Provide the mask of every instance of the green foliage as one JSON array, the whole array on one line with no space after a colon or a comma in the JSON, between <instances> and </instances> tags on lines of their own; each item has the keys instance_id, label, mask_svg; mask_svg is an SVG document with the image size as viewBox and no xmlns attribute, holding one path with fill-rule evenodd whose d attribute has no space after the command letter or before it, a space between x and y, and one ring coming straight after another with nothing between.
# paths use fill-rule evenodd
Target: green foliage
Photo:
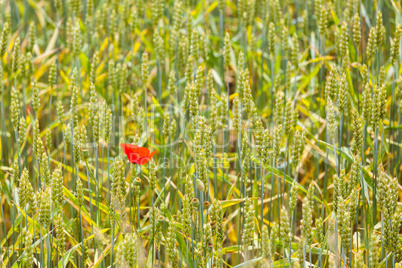
<instances>
[{"instance_id":1,"label":"green foliage","mask_svg":"<svg viewBox=\"0 0 402 268\"><path fill-rule=\"evenodd\" d=\"M400 202L402 98L400 1L380 1L274 0L200 1L180 0L32 1L1 1L0 39L1 193L0 242L1 267L210 267L376 267L395 267L402 261L401 208ZM131 155L126 155L119 143L137 145Z\"/></svg>"}]
</instances>

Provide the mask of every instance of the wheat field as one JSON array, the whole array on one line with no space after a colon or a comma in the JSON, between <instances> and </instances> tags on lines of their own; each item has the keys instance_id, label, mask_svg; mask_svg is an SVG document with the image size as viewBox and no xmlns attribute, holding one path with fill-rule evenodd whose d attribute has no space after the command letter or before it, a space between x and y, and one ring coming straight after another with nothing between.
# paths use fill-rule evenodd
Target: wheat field
<instances>
[{"instance_id":1,"label":"wheat field","mask_svg":"<svg viewBox=\"0 0 402 268\"><path fill-rule=\"evenodd\" d=\"M401 66L402 0L206 0L0 0L0 125L1 143L0 166L0 267L114 268L121 267L214 268L269 267L402 267L402 188L402 83Z\"/></svg>"}]
</instances>

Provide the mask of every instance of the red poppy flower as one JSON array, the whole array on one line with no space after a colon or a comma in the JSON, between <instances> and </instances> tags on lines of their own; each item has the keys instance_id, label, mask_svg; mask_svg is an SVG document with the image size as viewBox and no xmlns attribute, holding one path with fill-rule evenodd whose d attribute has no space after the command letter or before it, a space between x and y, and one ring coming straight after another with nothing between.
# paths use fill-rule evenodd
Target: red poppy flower
<instances>
[{"instance_id":1,"label":"red poppy flower","mask_svg":"<svg viewBox=\"0 0 402 268\"><path fill-rule=\"evenodd\" d=\"M147 164L152 158L155 153L155 152L150 153L149 149L148 149L144 147L140 147L136 145L131 144L127 144L121 143L120 145L124 152L127 156L129 161L136 164L141 165Z\"/></svg>"}]
</instances>

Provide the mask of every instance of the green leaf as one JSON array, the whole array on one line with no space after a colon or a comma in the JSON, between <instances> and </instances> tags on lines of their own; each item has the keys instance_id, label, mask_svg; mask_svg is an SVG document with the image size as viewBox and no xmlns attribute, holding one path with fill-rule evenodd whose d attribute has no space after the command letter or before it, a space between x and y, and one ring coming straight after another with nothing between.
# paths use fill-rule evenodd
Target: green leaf
<instances>
[{"instance_id":1,"label":"green leaf","mask_svg":"<svg viewBox=\"0 0 402 268\"><path fill-rule=\"evenodd\" d=\"M260 258L257 258L244 262L241 264L237 265L231 268L238 268L251 267L255 267L253 266L249 266L260 261L261 259L262 261L262 257L258 257Z\"/></svg>"},{"instance_id":2,"label":"green leaf","mask_svg":"<svg viewBox=\"0 0 402 268\"><path fill-rule=\"evenodd\" d=\"M79 243L66 252L60 260L58 264L58 268L68 267L67 266L67 265L72 255L78 248L81 244L82 243Z\"/></svg>"},{"instance_id":3,"label":"green leaf","mask_svg":"<svg viewBox=\"0 0 402 268\"><path fill-rule=\"evenodd\" d=\"M291 184L294 182L293 178L292 178L285 174L284 176L284 174L283 171L276 169L269 165L263 165L266 170L270 172L269 174L265 175L264 179L267 179L271 177L273 173L278 176L282 178L285 176L285 183L286 182L290 184ZM305 193L307 193L307 191L302 185L297 182L296 183L297 187L302 191ZM251 160L256 163L259 164L260 164L260 160L253 157L251 157ZM314 195L314 197L318 202L322 203L322 199Z\"/></svg>"}]
</instances>

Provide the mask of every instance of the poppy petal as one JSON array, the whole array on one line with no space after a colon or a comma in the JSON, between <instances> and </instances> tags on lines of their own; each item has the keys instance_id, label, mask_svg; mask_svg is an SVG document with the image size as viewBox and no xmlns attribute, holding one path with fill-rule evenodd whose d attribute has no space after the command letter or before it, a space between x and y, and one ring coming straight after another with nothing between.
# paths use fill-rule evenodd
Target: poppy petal
<instances>
[{"instance_id":1,"label":"poppy petal","mask_svg":"<svg viewBox=\"0 0 402 268\"><path fill-rule=\"evenodd\" d=\"M120 144L122 149L123 149L125 153L130 152L136 152L138 150L139 146L130 144L124 144L122 143Z\"/></svg>"},{"instance_id":2,"label":"poppy petal","mask_svg":"<svg viewBox=\"0 0 402 268\"><path fill-rule=\"evenodd\" d=\"M143 165L148 163L151 159L150 157L144 157L140 158L136 161L138 165Z\"/></svg>"},{"instance_id":3,"label":"poppy petal","mask_svg":"<svg viewBox=\"0 0 402 268\"><path fill-rule=\"evenodd\" d=\"M141 147L138 149L138 153L139 153L141 157L149 156L150 151L146 148L145 147Z\"/></svg>"},{"instance_id":4,"label":"poppy petal","mask_svg":"<svg viewBox=\"0 0 402 268\"><path fill-rule=\"evenodd\" d=\"M120 145L122 149L128 158L129 161L136 164L141 165L147 164L152 158L154 156L155 152L151 153L149 149L147 148L132 144L127 144L121 143Z\"/></svg>"},{"instance_id":5,"label":"poppy petal","mask_svg":"<svg viewBox=\"0 0 402 268\"><path fill-rule=\"evenodd\" d=\"M141 158L137 160L137 164L142 165L146 164L151 160L155 153L155 151L149 154L149 155L145 157L141 157Z\"/></svg>"},{"instance_id":6,"label":"poppy petal","mask_svg":"<svg viewBox=\"0 0 402 268\"><path fill-rule=\"evenodd\" d=\"M130 162L132 163L139 159L140 157L140 155L139 154L134 152L129 152L131 153L126 154Z\"/></svg>"}]
</instances>

